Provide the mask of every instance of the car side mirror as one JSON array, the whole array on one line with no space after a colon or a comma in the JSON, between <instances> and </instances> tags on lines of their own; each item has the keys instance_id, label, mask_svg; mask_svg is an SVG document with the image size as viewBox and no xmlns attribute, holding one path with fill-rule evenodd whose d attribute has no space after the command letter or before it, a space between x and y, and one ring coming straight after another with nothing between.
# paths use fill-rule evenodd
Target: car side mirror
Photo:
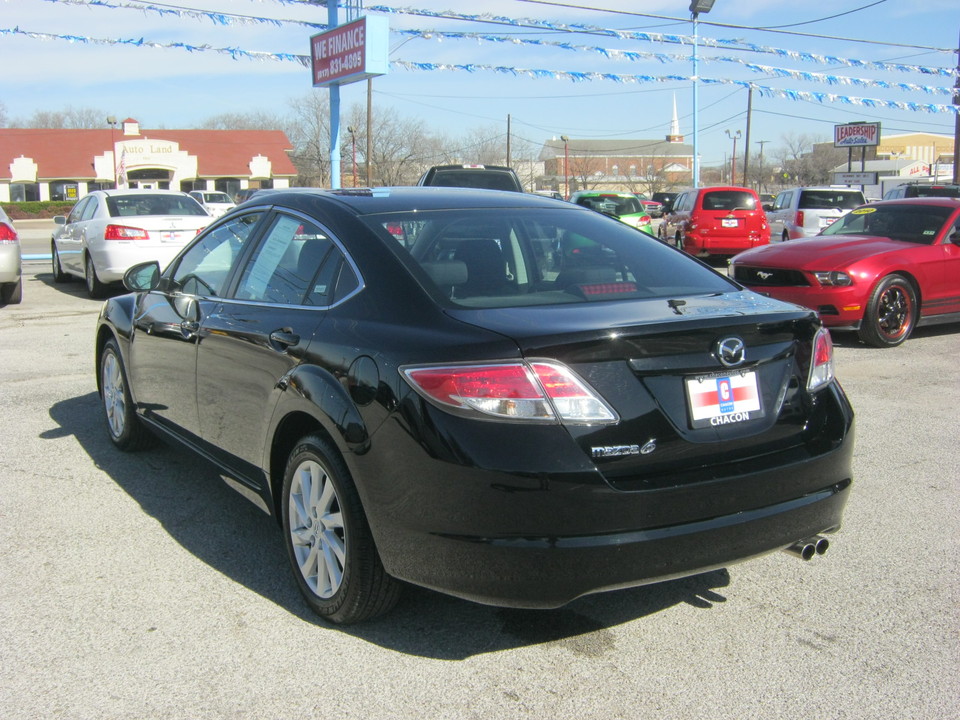
<instances>
[{"instance_id":1,"label":"car side mirror","mask_svg":"<svg viewBox=\"0 0 960 720\"><path fill-rule=\"evenodd\" d=\"M767 212L773 211L774 207L772 203L766 203L761 206L764 211Z\"/></svg>"},{"instance_id":2,"label":"car side mirror","mask_svg":"<svg viewBox=\"0 0 960 720\"><path fill-rule=\"evenodd\" d=\"M53 217L53 222L57 225L65 225L66 223L66 217L61 215L58 215Z\"/></svg>"},{"instance_id":3,"label":"car side mirror","mask_svg":"<svg viewBox=\"0 0 960 720\"><path fill-rule=\"evenodd\" d=\"M148 261L131 266L124 274L123 281L124 286L129 290L135 292L149 291L154 289L158 286L160 278L160 269L157 261Z\"/></svg>"}]
</instances>

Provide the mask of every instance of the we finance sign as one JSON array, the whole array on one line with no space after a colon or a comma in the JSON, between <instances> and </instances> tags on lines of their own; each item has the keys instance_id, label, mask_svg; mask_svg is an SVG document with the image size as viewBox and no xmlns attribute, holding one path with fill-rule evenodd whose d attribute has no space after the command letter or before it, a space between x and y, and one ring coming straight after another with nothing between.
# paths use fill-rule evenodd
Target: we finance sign
<instances>
[{"instance_id":1,"label":"we finance sign","mask_svg":"<svg viewBox=\"0 0 960 720\"><path fill-rule=\"evenodd\" d=\"M388 69L388 43L389 27L386 17L364 17L311 37L312 78L314 88L337 84L346 84L385 74Z\"/></svg>"},{"instance_id":2,"label":"we finance sign","mask_svg":"<svg viewBox=\"0 0 960 720\"><path fill-rule=\"evenodd\" d=\"M835 147L857 147L878 146L880 138L880 123L852 123L848 124L835 126Z\"/></svg>"}]
</instances>

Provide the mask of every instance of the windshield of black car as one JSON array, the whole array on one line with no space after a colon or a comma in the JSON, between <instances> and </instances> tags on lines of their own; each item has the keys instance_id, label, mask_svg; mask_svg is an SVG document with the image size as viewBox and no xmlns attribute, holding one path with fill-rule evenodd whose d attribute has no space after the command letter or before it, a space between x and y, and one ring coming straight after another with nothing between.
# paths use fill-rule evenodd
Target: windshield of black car
<instances>
[{"instance_id":1,"label":"windshield of black car","mask_svg":"<svg viewBox=\"0 0 960 720\"><path fill-rule=\"evenodd\" d=\"M367 216L363 218L400 256L425 287L457 305L472 307L507 307L626 300L735 292L739 289L731 281L679 251L612 218L596 213L587 213L572 207L565 209L501 208L424 211Z\"/></svg>"},{"instance_id":2,"label":"windshield of black car","mask_svg":"<svg viewBox=\"0 0 960 720\"><path fill-rule=\"evenodd\" d=\"M638 199L633 196L620 196L612 194L602 194L598 195L581 196L576 199L576 204L601 212L620 216L643 213L643 209Z\"/></svg>"},{"instance_id":3,"label":"windshield of black car","mask_svg":"<svg viewBox=\"0 0 960 720\"><path fill-rule=\"evenodd\" d=\"M137 216L161 216L165 215L186 216L206 216L207 212L195 199L185 195L143 194L123 195L107 196L106 202L110 217Z\"/></svg>"},{"instance_id":4,"label":"windshield of black car","mask_svg":"<svg viewBox=\"0 0 960 720\"><path fill-rule=\"evenodd\" d=\"M858 191L828 190L803 190L798 201L798 209L852 209L864 203L864 195Z\"/></svg>"},{"instance_id":5,"label":"windshield of black car","mask_svg":"<svg viewBox=\"0 0 960 720\"><path fill-rule=\"evenodd\" d=\"M856 235L870 235L890 238L896 240L920 244L928 244L934 241L953 212L952 208L929 205L898 204L894 205L877 204L860 207L851 211L823 230L820 235L829 236Z\"/></svg>"},{"instance_id":6,"label":"windshield of black car","mask_svg":"<svg viewBox=\"0 0 960 720\"><path fill-rule=\"evenodd\" d=\"M750 193L742 191L724 190L722 191L712 191L704 193L702 201L702 210L756 210L757 206L755 197Z\"/></svg>"}]
</instances>

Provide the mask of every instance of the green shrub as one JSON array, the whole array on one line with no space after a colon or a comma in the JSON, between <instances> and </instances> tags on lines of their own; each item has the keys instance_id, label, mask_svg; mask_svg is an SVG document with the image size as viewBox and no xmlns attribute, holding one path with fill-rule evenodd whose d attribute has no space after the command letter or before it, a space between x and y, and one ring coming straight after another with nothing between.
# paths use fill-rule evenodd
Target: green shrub
<instances>
[{"instance_id":1,"label":"green shrub","mask_svg":"<svg viewBox=\"0 0 960 720\"><path fill-rule=\"evenodd\" d=\"M2 207L8 216L13 220L40 219L47 219L59 215L67 215L75 203L58 201L32 201L30 202L19 202L3 203Z\"/></svg>"}]
</instances>

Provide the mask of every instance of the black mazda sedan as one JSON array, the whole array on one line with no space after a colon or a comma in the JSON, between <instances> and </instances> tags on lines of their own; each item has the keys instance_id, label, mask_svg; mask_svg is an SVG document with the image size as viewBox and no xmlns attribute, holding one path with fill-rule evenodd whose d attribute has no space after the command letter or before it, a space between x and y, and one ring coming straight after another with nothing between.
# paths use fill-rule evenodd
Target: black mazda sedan
<instances>
[{"instance_id":1,"label":"black mazda sedan","mask_svg":"<svg viewBox=\"0 0 960 720\"><path fill-rule=\"evenodd\" d=\"M820 534L838 530L851 484L853 412L833 373L832 344L814 312L755 294L674 248L600 213L529 194L442 188L402 188L261 192L208 227L162 273L155 262L135 266L124 277L129 293L106 301L96 329L97 380L111 440L120 449L134 450L156 434L186 445L217 465L249 499L279 520L296 583L314 611L334 622L352 623L390 610L404 581L486 604L533 608L557 607L582 595L689 575L783 548L808 557L829 544Z\"/></svg>"}]
</instances>

